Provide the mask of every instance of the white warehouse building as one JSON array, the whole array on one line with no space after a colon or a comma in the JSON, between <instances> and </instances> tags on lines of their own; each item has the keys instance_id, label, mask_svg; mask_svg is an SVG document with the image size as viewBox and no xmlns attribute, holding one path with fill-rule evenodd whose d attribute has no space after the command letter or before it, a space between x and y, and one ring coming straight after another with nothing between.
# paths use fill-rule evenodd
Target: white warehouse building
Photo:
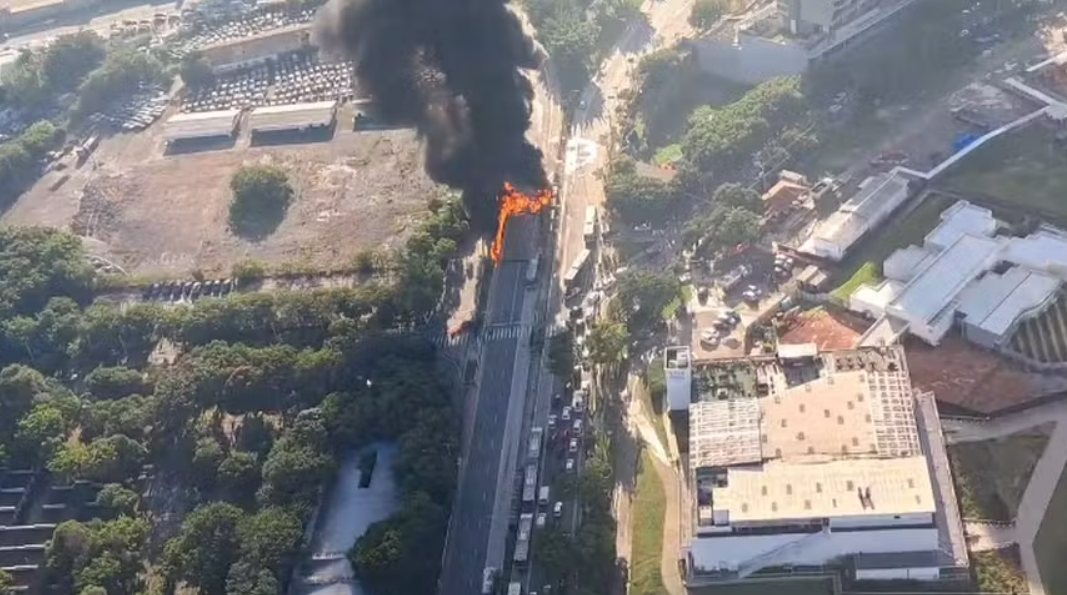
<instances>
[{"instance_id":1,"label":"white warehouse building","mask_svg":"<svg viewBox=\"0 0 1067 595\"><path fill-rule=\"evenodd\" d=\"M908 178L897 170L870 177L861 184L859 192L815 228L812 234L800 247L800 251L834 261L840 261L847 253L866 233L879 225L907 200L910 195Z\"/></svg>"},{"instance_id":2,"label":"white warehouse building","mask_svg":"<svg viewBox=\"0 0 1067 595\"><path fill-rule=\"evenodd\" d=\"M1026 237L995 235L1000 225L989 210L964 201L959 201L941 213L941 223L926 236L922 246L908 246L892 254L883 264L884 280L877 284L863 286L850 297L849 308L875 318L894 319L909 332L930 345L938 345L949 331L958 323L962 333L969 340L989 348L1000 348L1012 335L1020 323L1040 314L1059 297L1063 283L1067 280L1067 234L1051 228L1042 229Z\"/></svg>"},{"instance_id":3,"label":"white warehouse building","mask_svg":"<svg viewBox=\"0 0 1067 595\"><path fill-rule=\"evenodd\" d=\"M902 347L889 347L825 353L797 361L784 358L750 358L709 374L724 386L743 387L754 378L754 391L714 388L690 408L690 462L694 521L687 559L691 584L743 580L768 567L846 565L855 569L855 578L878 580L906 579L937 580L941 568L967 564L961 527L954 548L945 530L947 515L938 505L945 500L944 484L952 481L946 475L937 482L915 414L915 404Z\"/></svg>"}]
</instances>

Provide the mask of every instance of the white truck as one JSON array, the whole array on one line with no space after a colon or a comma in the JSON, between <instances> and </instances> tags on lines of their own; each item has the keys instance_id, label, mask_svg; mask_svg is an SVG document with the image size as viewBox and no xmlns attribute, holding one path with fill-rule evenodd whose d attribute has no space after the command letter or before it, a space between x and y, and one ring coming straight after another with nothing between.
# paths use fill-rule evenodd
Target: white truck
<instances>
[{"instance_id":1,"label":"white truck","mask_svg":"<svg viewBox=\"0 0 1067 595\"><path fill-rule=\"evenodd\" d=\"M539 492L539 496L538 500L539 504L543 506L547 506L550 500L550 486L541 486Z\"/></svg>"},{"instance_id":2,"label":"white truck","mask_svg":"<svg viewBox=\"0 0 1067 595\"><path fill-rule=\"evenodd\" d=\"M513 559L516 564L524 565L529 560L530 540L533 524L534 516L531 512L520 515L519 524Z\"/></svg>"},{"instance_id":3,"label":"white truck","mask_svg":"<svg viewBox=\"0 0 1067 595\"><path fill-rule=\"evenodd\" d=\"M522 595L522 584L519 582L510 582L508 589L508 595Z\"/></svg>"}]
</instances>

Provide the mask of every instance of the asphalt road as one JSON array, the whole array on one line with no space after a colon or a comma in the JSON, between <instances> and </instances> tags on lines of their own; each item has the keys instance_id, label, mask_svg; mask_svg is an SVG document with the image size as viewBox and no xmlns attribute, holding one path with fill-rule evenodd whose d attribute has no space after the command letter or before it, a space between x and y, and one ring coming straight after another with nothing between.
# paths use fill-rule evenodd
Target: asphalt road
<instances>
[{"instance_id":1,"label":"asphalt road","mask_svg":"<svg viewBox=\"0 0 1067 595\"><path fill-rule=\"evenodd\" d=\"M473 428L466 458L461 467L460 486L453 516L441 579L441 595L475 595L481 593L484 568L503 556L503 548L489 546L500 542L506 534L508 507L511 497L515 448L519 442L517 432L508 433L522 413L526 390L515 390L516 370L521 366L529 366L527 303L528 295L525 279L528 260L535 252L532 245L537 219L524 218L512 222L506 242L504 262L494 271L485 325L481 337L482 354L477 383Z\"/></svg>"}]
</instances>

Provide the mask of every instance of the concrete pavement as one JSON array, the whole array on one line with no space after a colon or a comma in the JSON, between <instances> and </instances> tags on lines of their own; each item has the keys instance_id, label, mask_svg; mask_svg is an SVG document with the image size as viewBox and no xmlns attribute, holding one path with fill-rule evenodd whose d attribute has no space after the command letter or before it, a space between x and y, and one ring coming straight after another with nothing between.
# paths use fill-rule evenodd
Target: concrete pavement
<instances>
[{"instance_id":1,"label":"concrete pavement","mask_svg":"<svg viewBox=\"0 0 1067 595\"><path fill-rule=\"evenodd\" d=\"M964 523L969 550L977 552L1000 549L1011 546L1016 543L1014 524L1010 523L990 523L968 522Z\"/></svg>"},{"instance_id":2,"label":"concrete pavement","mask_svg":"<svg viewBox=\"0 0 1067 595\"><path fill-rule=\"evenodd\" d=\"M986 422L979 423L954 420L943 420L947 443L954 443L985 440L1002 437L1052 421L1057 422L1043 454L1035 467L1020 503L1015 521L1014 536L1019 546L1023 568L1029 584L1030 595L1045 595L1046 591L1042 582L1034 551L1034 541L1061 475L1067 465L1067 402L1059 401Z\"/></svg>"}]
</instances>

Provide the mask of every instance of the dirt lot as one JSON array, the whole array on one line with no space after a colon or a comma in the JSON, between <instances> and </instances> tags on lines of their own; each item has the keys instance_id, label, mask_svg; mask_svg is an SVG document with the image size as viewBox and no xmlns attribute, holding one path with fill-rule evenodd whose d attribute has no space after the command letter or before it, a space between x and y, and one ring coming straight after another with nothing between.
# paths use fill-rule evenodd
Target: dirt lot
<instances>
[{"instance_id":1,"label":"dirt lot","mask_svg":"<svg viewBox=\"0 0 1067 595\"><path fill-rule=\"evenodd\" d=\"M856 342L869 325L865 320L844 313L832 312L819 308L800 314L793 326L779 338L782 344L793 344L814 343L822 350L829 350L850 349L855 347Z\"/></svg>"},{"instance_id":2,"label":"dirt lot","mask_svg":"<svg viewBox=\"0 0 1067 595\"><path fill-rule=\"evenodd\" d=\"M196 268L208 274L227 273L234 262L251 258L277 263L298 261L313 264L337 264L368 248L381 249L398 245L424 208L428 198L442 191L423 173L421 149L411 130L353 132L339 128L329 142L250 147L244 137L234 147L166 156L158 124L144 134L111 138L103 142L91 161L72 173L71 178L54 192L48 188L56 182L57 173L48 174L2 217L3 223L44 225L67 229L98 241L89 243L93 251L112 259L133 274L184 274ZM242 165L268 163L285 168L298 195L278 229L261 241L247 241L228 231L229 180Z\"/></svg>"},{"instance_id":3,"label":"dirt lot","mask_svg":"<svg viewBox=\"0 0 1067 595\"><path fill-rule=\"evenodd\" d=\"M1020 405L1042 395L1067 389L1067 382L1061 377L1028 373L993 354L977 348L958 338L951 337L946 339L935 349L913 339L905 342L913 385L918 389L933 392L945 413L968 413L991 414L1009 407Z\"/></svg>"}]
</instances>

